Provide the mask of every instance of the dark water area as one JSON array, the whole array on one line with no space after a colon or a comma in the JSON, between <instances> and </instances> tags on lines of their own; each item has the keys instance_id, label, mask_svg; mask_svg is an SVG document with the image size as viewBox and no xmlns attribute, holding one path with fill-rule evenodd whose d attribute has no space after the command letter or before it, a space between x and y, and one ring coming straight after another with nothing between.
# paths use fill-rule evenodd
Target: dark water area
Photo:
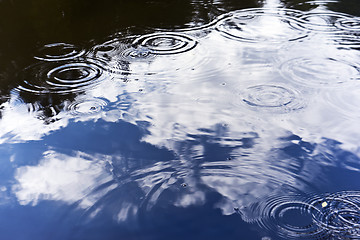
<instances>
[{"instance_id":1,"label":"dark water area","mask_svg":"<svg viewBox=\"0 0 360 240\"><path fill-rule=\"evenodd\" d=\"M29 240L58 239L81 240L227 239L262 240L314 239L360 239L360 3L356 0L237 0L204 0L140 1L2 0L0 7L0 239Z\"/></svg>"}]
</instances>

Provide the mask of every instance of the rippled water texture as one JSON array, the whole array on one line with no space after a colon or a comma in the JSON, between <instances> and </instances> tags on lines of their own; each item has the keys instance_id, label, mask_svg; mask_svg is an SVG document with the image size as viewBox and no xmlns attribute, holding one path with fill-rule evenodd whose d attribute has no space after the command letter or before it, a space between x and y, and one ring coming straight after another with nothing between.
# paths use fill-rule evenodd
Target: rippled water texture
<instances>
[{"instance_id":1,"label":"rippled water texture","mask_svg":"<svg viewBox=\"0 0 360 240\"><path fill-rule=\"evenodd\" d=\"M360 239L360 18L349 11L359 3L333 0L315 1L269 1L257 5L250 0L240 6L226 1L192 1L188 7L172 6L183 13L185 24L167 15L168 26L159 12L147 13L145 9L172 10L163 3L147 2L147 8L139 3L122 3L121 14L116 6L94 6L101 13L93 16L98 20L84 24L85 12L79 15L75 2L71 9L60 12L50 22L63 21L84 26L67 36L62 35L64 29L51 30L52 41L37 43L5 64L0 76L2 82L0 93L0 151L2 166L0 173L0 239L266 239ZM106 30L111 27L111 32L101 37L91 36L92 32ZM0 51L0 60L7 59L6 47ZM34 31L43 26L37 22L40 18L31 23ZM100 20L111 15L110 27ZM78 41L72 34L81 34L87 38ZM38 31L33 37L42 39L45 33ZM141 10L135 19L131 9ZM59 40L68 37L68 42Z\"/></svg>"}]
</instances>

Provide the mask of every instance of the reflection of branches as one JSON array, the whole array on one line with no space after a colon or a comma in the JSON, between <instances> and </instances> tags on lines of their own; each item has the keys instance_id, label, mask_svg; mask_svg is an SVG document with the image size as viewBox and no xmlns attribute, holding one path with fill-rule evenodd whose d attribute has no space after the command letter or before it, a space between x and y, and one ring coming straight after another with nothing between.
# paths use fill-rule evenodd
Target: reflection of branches
<instances>
[{"instance_id":1,"label":"reflection of branches","mask_svg":"<svg viewBox=\"0 0 360 240\"><path fill-rule=\"evenodd\" d=\"M35 112L39 119L43 120L45 124L48 124L55 120L56 116L61 112L65 110L65 104L68 102L72 102L78 94L72 94L60 95L56 94L34 95L30 93L22 92L18 95L24 102L24 103L28 104L33 108L28 111Z\"/></svg>"}]
</instances>

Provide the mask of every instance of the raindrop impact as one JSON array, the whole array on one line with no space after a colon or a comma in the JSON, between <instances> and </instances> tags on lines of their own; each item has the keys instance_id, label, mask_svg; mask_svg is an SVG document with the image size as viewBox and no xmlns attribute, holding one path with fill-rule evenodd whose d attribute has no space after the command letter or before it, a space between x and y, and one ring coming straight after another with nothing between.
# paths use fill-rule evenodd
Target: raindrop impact
<instances>
[{"instance_id":1,"label":"raindrop impact","mask_svg":"<svg viewBox=\"0 0 360 240\"><path fill-rule=\"evenodd\" d=\"M250 42L278 43L297 40L308 36L305 30L297 25L301 24L296 17L301 15L301 11L274 9L264 9L253 9L237 11L222 19L220 19L215 28L226 37L239 41Z\"/></svg>"},{"instance_id":2,"label":"raindrop impact","mask_svg":"<svg viewBox=\"0 0 360 240\"><path fill-rule=\"evenodd\" d=\"M300 93L296 91L282 86L272 85L256 85L246 88L241 94L243 103L254 110L258 110L274 112L279 113L284 113L300 109L304 107L305 103Z\"/></svg>"},{"instance_id":3,"label":"raindrop impact","mask_svg":"<svg viewBox=\"0 0 360 240\"><path fill-rule=\"evenodd\" d=\"M78 92L92 86L102 80L102 75L103 73L102 68L95 63L87 61L79 62L69 62L64 64L56 63L44 63L32 65L23 70L23 71L20 75L21 84L16 88L20 91L29 92L35 94L44 94L46 93L63 94L74 92Z\"/></svg>"},{"instance_id":4,"label":"raindrop impact","mask_svg":"<svg viewBox=\"0 0 360 240\"><path fill-rule=\"evenodd\" d=\"M133 46L132 41L134 41L134 37L130 38L118 39L114 39L110 41L97 45L91 50L89 54L91 58L98 59L101 64L102 68L111 73L121 75L146 75L151 74L148 70L149 65L155 56L150 50L141 46Z\"/></svg>"},{"instance_id":5,"label":"raindrop impact","mask_svg":"<svg viewBox=\"0 0 360 240\"><path fill-rule=\"evenodd\" d=\"M356 191L344 191L320 196L314 195L315 196L305 197L300 195L276 196L269 197L267 200L254 204L248 209L241 209L242 216L245 221L257 224L268 231L275 233L285 239L319 239L323 240L330 239L360 239L360 193Z\"/></svg>"},{"instance_id":6,"label":"raindrop impact","mask_svg":"<svg viewBox=\"0 0 360 240\"><path fill-rule=\"evenodd\" d=\"M154 56L149 49L139 46L133 46L132 44L133 38L126 38L122 39L115 39L96 46L93 48L92 52L94 56L103 60L114 60L128 62L130 63L134 61L144 61L148 58L152 58Z\"/></svg>"},{"instance_id":7,"label":"raindrop impact","mask_svg":"<svg viewBox=\"0 0 360 240\"><path fill-rule=\"evenodd\" d=\"M314 222L320 227L329 232L333 235L341 238L342 239L360 239L360 192L355 191L349 192L345 191L345 192L334 193L326 196L314 198L310 203L311 206L310 211L312 215Z\"/></svg>"},{"instance_id":8,"label":"raindrop impact","mask_svg":"<svg viewBox=\"0 0 360 240\"><path fill-rule=\"evenodd\" d=\"M38 50L36 56L34 56L35 59L43 61L61 61L74 59L79 57L83 55L85 52L84 50L74 45L65 43L54 43L52 44L48 44L44 46Z\"/></svg>"},{"instance_id":9,"label":"raindrop impact","mask_svg":"<svg viewBox=\"0 0 360 240\"><path fill-rule=\"evenodd\" d=\"M351 16L344 14L340 13L324 12L312 12L305 14L299 19L301 23L299 26L303 28L314 32L325 33L340 33L344 30L349 30L353 27L346 27L346 25L351 25L350 22L356 21ZM349 24L345 23L349 22Z\"/></svg>"},{"instance_id":10,"label":"raindrop impact","mask_svg":"<svg viewBox=\"0 0 360 240\"><path fill-rule=\"evenodd\" d=\"M76 115L90 115L95 114L100 112L107 106L108 102L103 99L99 98L92 98L90 99L80 99L76 101L71 103L67 108L67 109L71 114Z\"/></svg>"},{"instance_id":11,"label":"raindrop impact","mask_svg":"<svg viewBox=\"0 0 360 240\"><path fill-rule=\"evenodd\" d=\"M309 210L311 207L306 198L297 195L293 196L287 196L269 197L266 201L252 205L250 209L252 213L248 216L244 215L244 221L256 223L261 227L268 231L273 232L285 239L329 239L330 233L323 229L314 222L311 212ZM255 214L254 216L250 215Z\"/></svg>"},{"instance_id":12,"label":"raindrop impact","mask_svg":"<svg viewBox=\"0 0 360 240\"><path fill-rule=\"evenodd\" d=\"M151 53L155 54L164 55L176 54L186 52L192 49L197 46L197 41L192 37L184 34L176 33L155 33L151 34L145 35L136 39L133 43L134 46L140 46L148 49Z\"/></svg>"}]
</instances>

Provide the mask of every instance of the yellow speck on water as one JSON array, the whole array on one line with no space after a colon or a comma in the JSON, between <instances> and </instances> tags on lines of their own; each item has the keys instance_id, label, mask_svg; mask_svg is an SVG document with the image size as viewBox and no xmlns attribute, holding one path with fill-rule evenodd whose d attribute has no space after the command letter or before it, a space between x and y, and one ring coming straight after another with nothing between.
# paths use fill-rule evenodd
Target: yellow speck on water
<instances>
[{"instance_id":1,"label":"yellow speck on water","mask_svg":"<svg viewBox=\"0 0 360 240\"><path fill-rule=\"evenodd\" d=\"M327 202L323 202L322 205L323 209L324 208L329 204Z\"/></svg>"}]
</instances>

